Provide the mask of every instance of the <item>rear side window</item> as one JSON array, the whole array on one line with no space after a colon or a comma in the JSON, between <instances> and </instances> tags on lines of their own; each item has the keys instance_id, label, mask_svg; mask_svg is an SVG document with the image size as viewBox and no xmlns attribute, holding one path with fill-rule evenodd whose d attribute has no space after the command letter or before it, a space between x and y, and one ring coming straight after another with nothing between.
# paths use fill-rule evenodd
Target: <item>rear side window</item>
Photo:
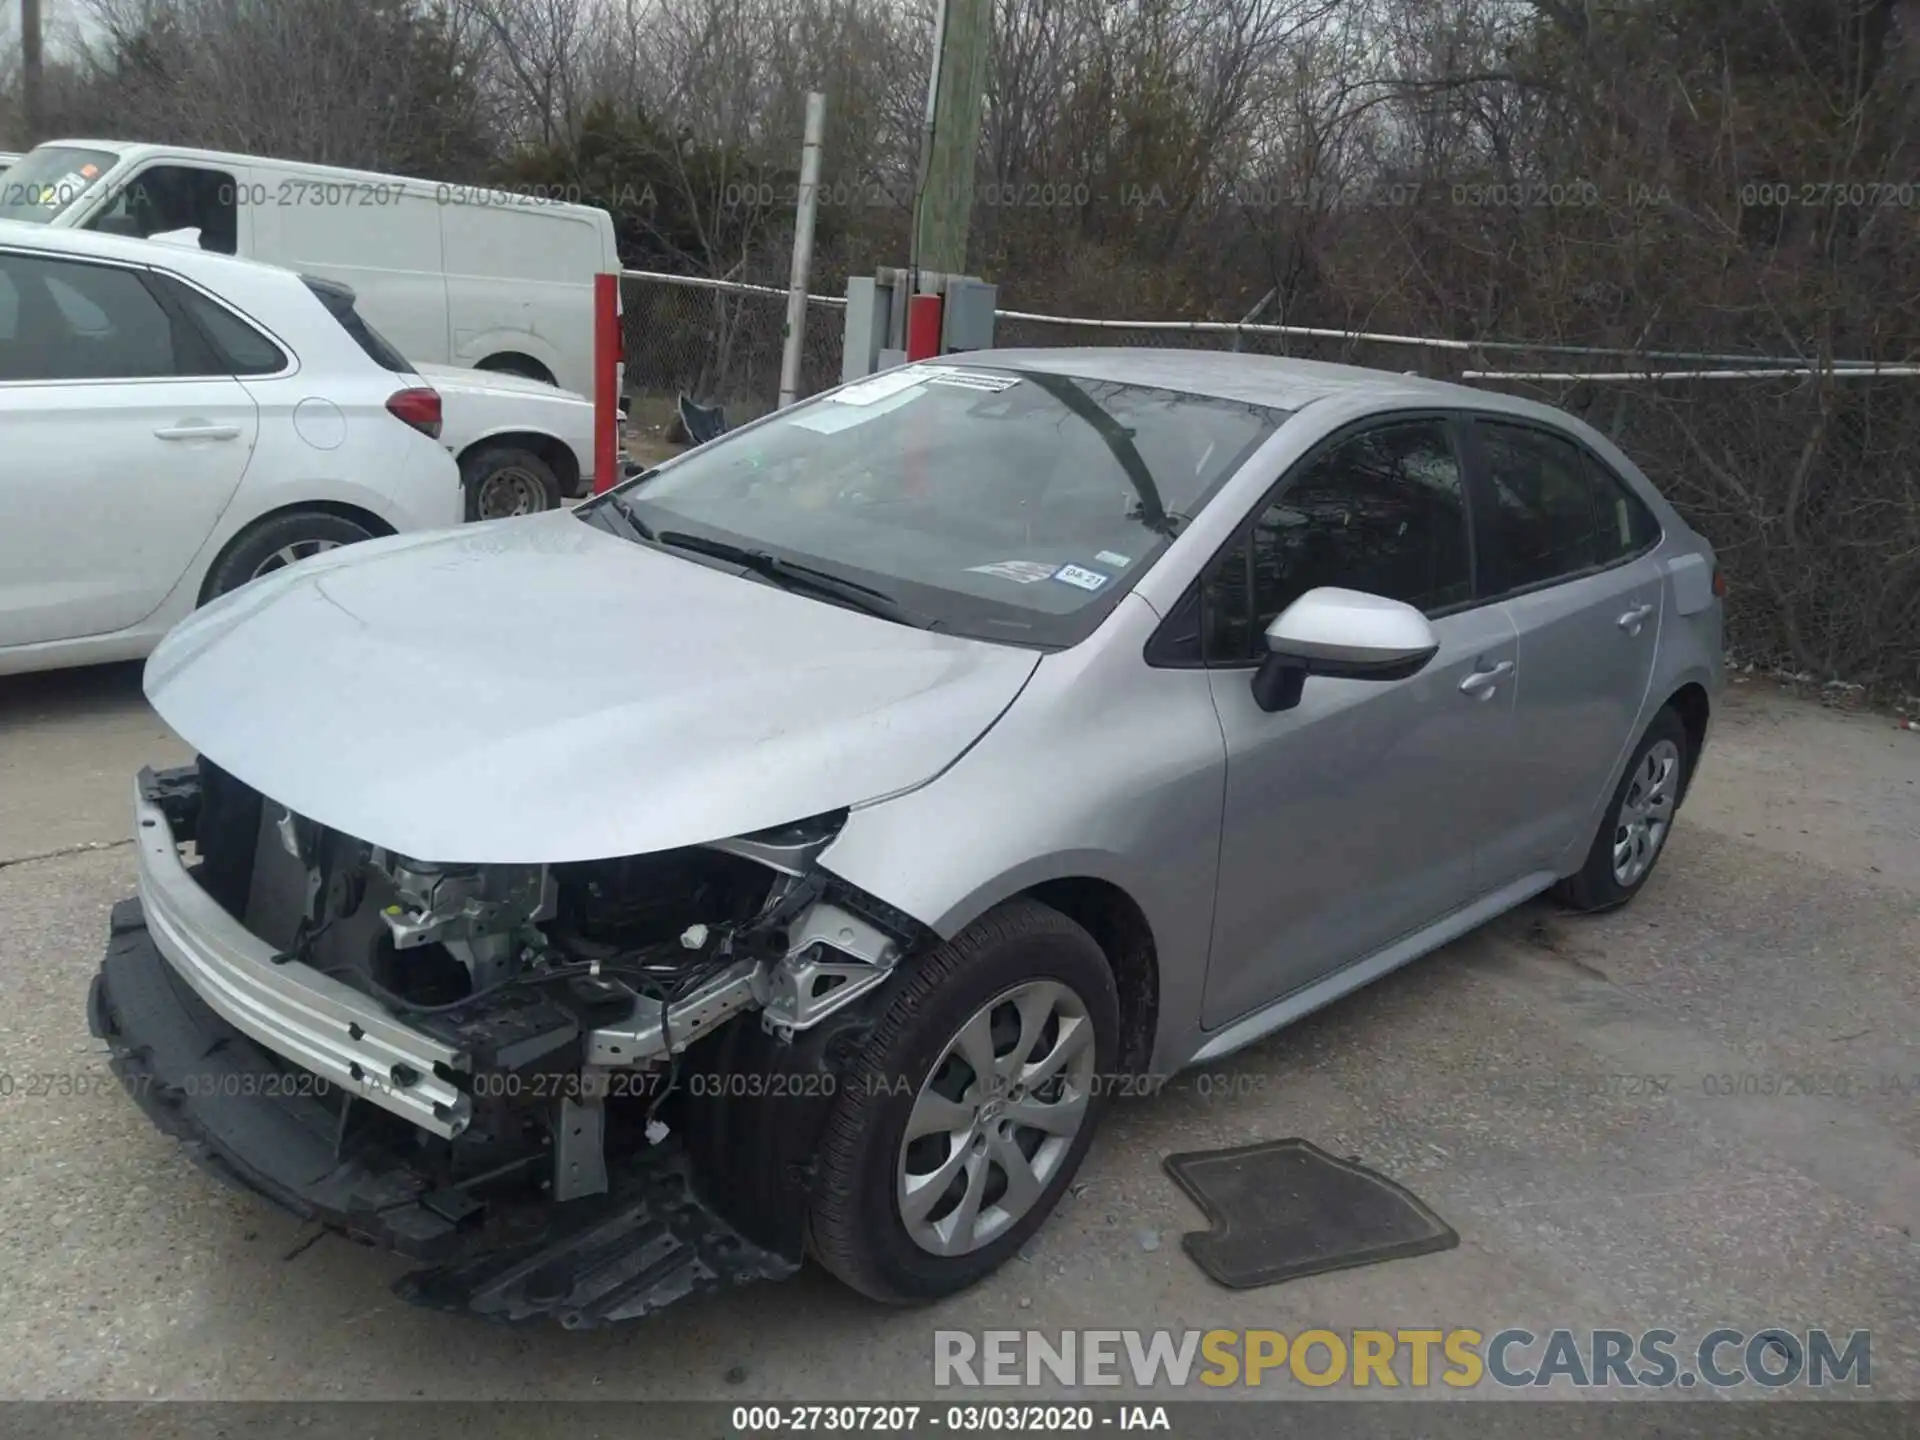
<instances>
[{"instance_id":1,"label":"rear side window","mask_svg":"<svg viewBox=\"0 0 1920 1440\"><path fill-rule=\"evenodd\" d=\"M0 316L10 333L0 351L0 381L142 379L202 373L198 338L180 330L135 270L20 254L0 254Z\"/></svg>"},{"instance_id":2,"label":"rear side window","mask_svg":"<svg viewBox=\"0 0 1920 1440\"><path fill-rule=\"evenodd\" d=\"M1258 658L1265 627L1296 599L1317 586L1339 586L1399 600L1433 615L1469 601L1473 596L1468 522L1461 469L1444 422L1423 420L1386 424L1349 438L1306 465L1257 516L1249 536L1229 548L1208 571L1202 594L1207 659L1218 664Z\"/></svg>"},{"instance_id":3,"label":"rear side window","mask_svg":"<svg viewBox=\"0 0 1920 1440\"><path fill-rule=\"evenodd\" d=\"M396 373L410 373L414 367L394 347L360 316L355 307L355 297L351 288L331 281L303 275L304 283L334 318L368 356L383 368Z\"/></svg>"},{"instance_id":4,"label":"rear side window","mask_svg":"<svg viewBox=\"0 0 1920 1440\"><path fill-rule=\"evenodd\" d=\"M1491 504L1487 524L1497 592L1524 589L1601 568L1644 550L1658 536L1658 527L1644 505L1571 439L1529 427L1480 419L1475 426L1485 465Z\"/></svg>"},{"instance_id":5,"label":"rear side window","mask_svg":"<svg viewBox=\"0 0 1920 1440\"><path fill-rule=\"evenodd\" d=\"M251 324L195 289L168 277L156 277L179 307L204 334L218 357L220 372L237 376L258 376L275 374L286 368L288 361L281 349Z\"/></svg>"}]
</instances>

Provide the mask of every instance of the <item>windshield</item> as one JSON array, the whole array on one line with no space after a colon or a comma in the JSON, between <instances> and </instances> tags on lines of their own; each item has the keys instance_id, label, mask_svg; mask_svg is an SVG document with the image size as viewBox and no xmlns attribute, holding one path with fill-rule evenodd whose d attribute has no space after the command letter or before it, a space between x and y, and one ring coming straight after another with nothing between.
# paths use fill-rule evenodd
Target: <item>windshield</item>
<instances>
[{"instance_id":1,"label":"windshield","mask_svg":"<svg viewBox=\"0 0 1920 1440\"><path fill-rule=\"evenodd\" d=\"M44 145L33 150L4 170L0 178L0 219L46 224L64 212L117 162L118 155L108 151Z\"/></svg>"},{"instance_id":2,"label":"windshield","mask_svg":"<svg viewBox=\"0 0 1920 1440\"><path fill-rule=\"evenodd\" d=\"M1154 388L1033 371L942 364L909 366L873 376L700 448L649 477L616 491L621 507L665 545L718 541L809 566L870 588L938 631L1052 648L1084 639L1215 490L1287 416L1282 410Z\"/></svg>"}]
</instances>

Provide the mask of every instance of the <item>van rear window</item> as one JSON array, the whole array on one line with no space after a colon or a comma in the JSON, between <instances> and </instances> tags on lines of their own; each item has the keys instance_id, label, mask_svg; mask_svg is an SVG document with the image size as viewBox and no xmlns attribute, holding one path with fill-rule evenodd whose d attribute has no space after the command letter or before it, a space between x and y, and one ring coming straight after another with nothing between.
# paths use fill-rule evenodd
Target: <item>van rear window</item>
<instances>
[{"instance_id":1,"label":"van rear window","mask_svg":"<svg viewBox=\"0 0 1920 1440\"><path fill-rule=\"evenodd\" d=\"M310 276L302 276L304 283L334 318L368 356L385 369L398 373L411 373L414 367L358 313L355 304L356 298L352 288L337 282Z\"/></svg>"}]
</instances>

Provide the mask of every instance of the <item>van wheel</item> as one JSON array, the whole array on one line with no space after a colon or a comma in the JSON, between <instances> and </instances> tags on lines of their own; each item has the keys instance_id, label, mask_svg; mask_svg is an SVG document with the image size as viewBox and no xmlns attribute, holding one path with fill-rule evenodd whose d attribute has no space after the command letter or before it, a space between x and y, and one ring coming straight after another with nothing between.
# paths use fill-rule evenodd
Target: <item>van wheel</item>
<instances>
[{"instance_id":1,"label":"van wheel","mask_svg":"<svg viewBox=\"0 0 1920 1440\"><path fill-rule=\"evenodd\" d=\"M863 1295L894 1303L926 1302L964 1289L1002 1264L1038 1229L1076 1172L1096 1129L1103 1099L1099 1077L1111 1070L1118 1045L1118 1000L1113 974L1099 946L1077 923L1037 901L1016 900L995 908L956 938L929 951L908 971L856 1063L842 1076L818 1159L808 1226L808 1249L825 1268Z\"/></svg>"},{"instance_id":2,"label":"van wheel","mask_svg":"<svg viewBox=\"0 0 1920 1440\"><path fill-rule=\"evenodd\" d=\"M241 536L218 561L204 584L201 599L203 604L260 577L324 551L372 538L375 532L360 523L327 511L297 510L269 518Z\"/></svg>"},{"instance_id":3,"label":"van wheel","mask_svg":"<svg viewBox=\"0 0 1920 1440\"><path fill-rule=\"evenodd\" d=\"M1628 903L1649 878L1667 842L1692 762L1689 738L1680 716L1670 707L1662 707L1647 729L1622 777L1580 871L1557 884L1553 895L1571 909L1590 912L1614 908Z\"/></svg>"},{"instance_id":4,"label":"van wheel","mask_svg":"<svg viewBox=\"0 0 1920 1440\"><path fill-rule=\"evenodd\" d=\"M489 520L536 513L556 508L560 503L560 482L547 460L523 448L507 446L486 446L469 453L460 463L466 498L466 512L468 520Z\"/></svg>"}]
</instances>

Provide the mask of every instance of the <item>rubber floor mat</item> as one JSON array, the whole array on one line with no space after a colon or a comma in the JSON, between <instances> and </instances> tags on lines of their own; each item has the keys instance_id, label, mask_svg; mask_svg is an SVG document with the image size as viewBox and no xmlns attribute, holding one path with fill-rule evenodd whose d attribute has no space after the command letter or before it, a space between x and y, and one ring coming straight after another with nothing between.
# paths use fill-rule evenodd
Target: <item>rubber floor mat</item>
<instances>
[{"instance_id":1,"label":"rubber floor mat","mask_svg":"<svg viewBox=\"0 0 1920 1440\"><path fill-rule=\"evenodd\" d=\"M1425 1204L1396 1183L1355 1162L1340 1159L1301 1139L1284 1139L1225 1150L1171 1155L1163 1163L1168 1173L1206 1214L1213 1229L1183 1235L1182 1246L1203 1272L1221 1286L1238 1289L1269 1285L1304 1276L1451 1249L1460 1242L1457 1233Z\"/></svg>"}]
</instances>

